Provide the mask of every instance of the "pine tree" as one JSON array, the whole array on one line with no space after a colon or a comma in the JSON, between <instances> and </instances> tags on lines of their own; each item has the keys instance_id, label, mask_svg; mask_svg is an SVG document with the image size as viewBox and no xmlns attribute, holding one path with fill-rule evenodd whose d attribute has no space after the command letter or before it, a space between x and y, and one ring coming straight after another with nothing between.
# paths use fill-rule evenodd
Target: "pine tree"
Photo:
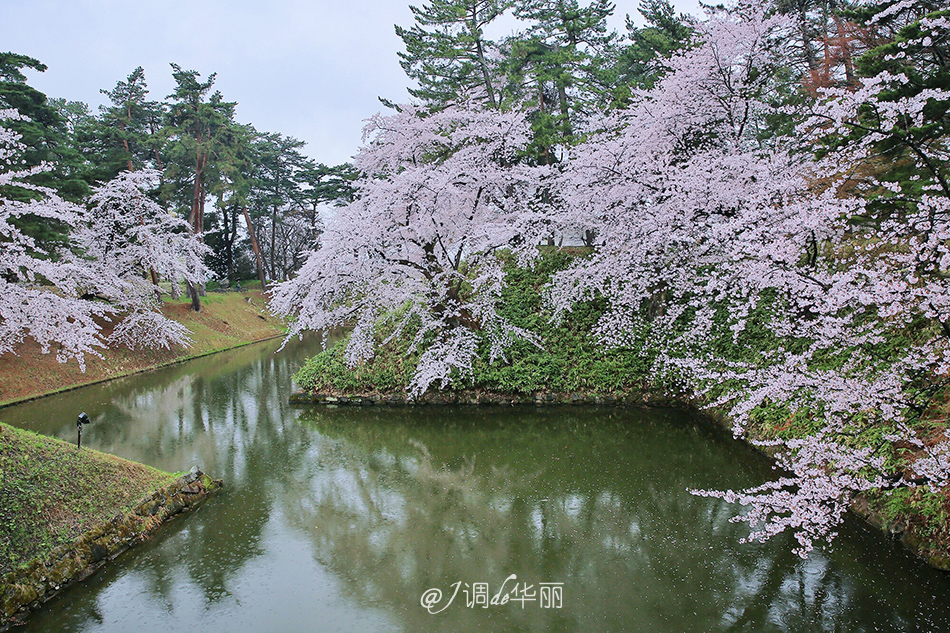
<instances>
[{"instance_id":1,"label":"pine tree","mask_svg":"<svg viewBox=\"0 0 950 633\"><path fill-rule=\"evenodd\" d=\"M615 35L607 30L606 19L613 13L614 5L608 0L595 0L587 6L582 6L575 0L520 0L514 6L514 16L533 23L527 32L511 42L514 71L527 79L532 78L539 91L539 108L543 111L556 111L556 125L563 140L568 142L572 138L575 121L605 102L604 95L610 92L603 73L607 52L613 41ZM546 108L543 103L545 87L549 87L554 96L554 103Z\"/></svg>"},{"instance_id":2,"label":"pine tree","mask_svg":"<svg viewBox=\"0 0 950 633\"><path fill-rule=\"evenodd\" d=\"M677 14L669 0L645 0L641 4L639 10L646 23L642 28L635 25L629 15L626 16L627 37L629 44L623 47L616 62L615 70L617 78L614 93L615 105L626 105L632 88L650 89L668 70L668 61L675 52L684 50L688 46L693 34L689 16Z\"/></svg>"},{"instance_id":3,"label":"pine tree","mask_svg":"<svg viewBox=\"0 0 950 633\"><path fill-rule=\"evenodd\" d=\"M476 92L494 109L500 102L497 94L494 65L492 58L495 45L484 37L484 28L506 10L509 0L431 0L421 7L409 6L415 17L415 24L408 29L395 25L396 33L404 42L407 51L398 53L401 65L408 76L416 81L419 87L409 90L410 94L431 106L439 107L458 102L460 97Z\"/></svg>"},{"instance_id":4,"label":"pine tree","mask_svg":"<svg viewBox=\"0 0 950 633\"><path fill-rule=\"evenodd\" d=\"M170 197L176 198L181 207L188 210L189 224L196 235L200 236L204 229L204 209L209 190L209 181L214 171L213 161L233 120L236 102L225 102L220 91L211 92L217 74L211 74L205 82L200 81L200 74L193 70L184 71L176 64L171 64L176 85L175 91L168 97L171 102L167 112L165 132L170 140L167 149L170 161L166 171L167 176L166 187L171 187ZM200 311L199 289L189 282L188 286L194 311Z\"/></svg>"},{"instance_id":5,"label":"pine tree","mask_svg":"<svg viewBox=\"0 0 950 633\"><path fill-rule=\"evenodd\" d=\"M164 109L161 103L148 100L148 89L143 67L136 67L124 81L119 81L113 89L99 91L109 98L110 104L100 107L99 127L97 131L104 154L100 159L99 171L107 177L100 179L110 179L123 170L132 171L143 168L163 169L163 161L158 150L159 141L157 137Z\"/></svg>"},{"instance_id":6,"label":"pine tree","mask_svg":"<svg viewBox=\"0 0 950 633\"><path fill-rule=\"evenodd\" d=\"M283 278L283 271L279 265L279 253L278 231L286 213L299 204L301 192L298 174L307 162L300 151L305 143L295 138L276 133L260 134L256 142L256 155L254 175L255 201L255 214L260 221L267 217L266 223L260 222L259 227L265 230L258 232L258 238L265 232L266 264L270 279Z\"/></svg>"}]
</instances>

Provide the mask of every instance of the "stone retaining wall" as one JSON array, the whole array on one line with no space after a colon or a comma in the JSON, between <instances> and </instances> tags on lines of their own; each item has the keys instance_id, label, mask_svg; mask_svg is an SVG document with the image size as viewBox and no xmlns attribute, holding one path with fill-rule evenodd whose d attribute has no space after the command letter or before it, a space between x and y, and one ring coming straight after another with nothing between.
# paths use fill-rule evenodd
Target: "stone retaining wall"
<instances>
[{"instance_id":1,"label":"stone retaining wall","mask_svg":"<svg viewBox=\"0 0 950 633\"><path fill-rule=\"evenodd\" d=\"M557 393L515 394L503 394L475 391L439 392L428 392L415 399L410 399L406 393L383 393L343 395L322 393L312 393L297 390L290 395L291 404L306 404L348 406L375 406L466 405L485 405L566 404L585 405L598 404L623 405L675 406L682 403L670 398L659 398L640 392L621 395L602 395Z\"/></svg>"},{"instance_id":2,"label":"stone retaining wall","mask_svg":"<svg viewBox=\"0 0 950 633\"><path fill-rule=\"evenodd\" d=\"M4 630L12 624L18 624L22 618L74 582L85 579L101 566L144 540L162 524L183 511L191 509L221 487L221 480L213 480L195 467L190 472L140 501L131 511L119 515L80 536L70 544L57 547L47 557L35 559L25 566L6 574L0 581L0 606L2 618L0 630Z\"/></svg>"}]
</instances>

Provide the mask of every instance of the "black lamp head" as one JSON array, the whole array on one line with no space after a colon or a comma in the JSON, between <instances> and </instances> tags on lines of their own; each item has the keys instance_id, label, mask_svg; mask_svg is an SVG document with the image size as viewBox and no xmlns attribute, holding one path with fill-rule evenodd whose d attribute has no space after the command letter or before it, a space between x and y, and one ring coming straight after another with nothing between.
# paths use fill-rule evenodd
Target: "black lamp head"
<instances>
[{"instance_id":1,"label":"black lamp head","mask_svg":"<svg viewBox=\"0 0 950 633\"><path fill-rule=\"evenodd\" d=\"M87 414L88 413L83 412L79 414L77 421L77 425L88 424L90 423L90 420Z\"/></svg>"}]
</instances>

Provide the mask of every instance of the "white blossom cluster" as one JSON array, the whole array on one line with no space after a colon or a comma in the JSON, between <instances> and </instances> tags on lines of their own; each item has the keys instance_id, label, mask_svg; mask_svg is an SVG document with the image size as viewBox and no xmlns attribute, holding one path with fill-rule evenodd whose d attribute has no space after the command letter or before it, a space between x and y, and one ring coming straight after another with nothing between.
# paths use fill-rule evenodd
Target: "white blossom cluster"
<instances>
[{"instance_id":1,"label":"white blossom cluster","mask_svg":"<svg viewBox=\"0 0 950 633\"><path fill-rule=\"evenodd\" d=\"M597 228L601 243L593 257L557 276L547 296L556 311L570 311L577 301L600 295L611 305L596 332L607 346L631 346L635 333L647 331L661 351L656 371L676 368L696 395L716 389L721 395L710 404L728 409L738 436L747 433L753 412L765 404L819 415L821 430L807 439L778 441L779 463L788 475L746 491L700 491L749 507L739 519L751 523L755 540L792 529L804 557L817 539L829 537L857 491L927 482L936 488L948 484L950 445L947 438L924 444L903 421L908 412L907 387L921 375L950 378L947 324L950 320L950 195L944 177L949 150L944 142L914 144L913 137L901 131L926 125L926 109L950 103L950 91L930 88L903 96L907 77L886 72L861 80L857 88L826 89L809 112L802 113L797 138L763 142L756 132L771 102L771 70L790 26L763 3L715 11L699 26L698 45L672 61L670 73L652 90L638 94L635 106L605 121L603 132L575 149L570 164L555 186L563 213ZM785 344L754 362L727 361L712 353L707 342L715 335L717 310L729 309L729 325L736 340L746 329L751 313L768 303L771 331ZM920 450L912 472L887 474L877 449L855 447L851 438L875 424L901 429L889 441L909 443ZM897 138L907 145L919 173L910 186L854 175L876 159L879 143ZM899 329L924 318L934 325L898 358L880 362L873 351ZM868 223L870 190L901 203L902 212ZM817 161L797 148L837 135L851 141ZM947 37L947 20L925 20L921 43ZM910 0L884 9L893 13L915 8ZM643 310L651 302L663 305L661 312Z\"/></svg>"},{"instance_id":2,"label":"white blossom cluster","mask_svg":"<svg viewBox=\"0 0 950 633\"><path fill-rule=\"evenodd\" d=\"M374 355L376 328L381 318L396 319L393 337L400 336L410 323L415 327L412 347L423 351L411 387L411 395L419 395L435 383L442 387L469 375L481 333L489 345L492 359L500 357L513 340L532 337L500 316L496 309L504 283L501 261L494 254L503 247L515 251L525 262L534 257L543 226L536 205L540 183L548 169L519 164L515 157L528 141L528 128L523 112L500 113L459 106L428 114L413 106L404 106L397 115L373 117L365 131L370 141L357 157L356 165L363 173L357 201L338 211L322 237L323 247L311 254L296 278L275 288L270 308L277 314L292 316L291 336L305 330L326 331L345 325L354 325L345 355L352 366Z\"/></svg>"},{"instance_id":3,"label":"white blossom cluster","mask_svg":"<svg viewBox=\"0 0 950 633\"><path fill-rule=\"evenodd\" d=\"M0 353L11 353L28 337L38 342L44 354L55 348L57 359L62 363L74 358L84 368L86 355L100 356L98 350L108 345L120 344L132 347L164 347L189 344L188 329L160 314L159 288L147 277L149 270L170 279L202 279L205 271L201 260L206 248L189 232L185 224L164 211L144 193L155 173L126 173L96 189L86 208L65 201L52 190L29 183L30 177L47 170L49 166L23 167L21 138L15 131L0 125L0 191L8 193L0 195ZM19 226L22 219L47 220L67 227L69 242L55 251L45 250ZM18 118L14 111L1 111L0 121ZM115 324L110 334L105 334L108 322Z\"/></svg>"}]
</instances>

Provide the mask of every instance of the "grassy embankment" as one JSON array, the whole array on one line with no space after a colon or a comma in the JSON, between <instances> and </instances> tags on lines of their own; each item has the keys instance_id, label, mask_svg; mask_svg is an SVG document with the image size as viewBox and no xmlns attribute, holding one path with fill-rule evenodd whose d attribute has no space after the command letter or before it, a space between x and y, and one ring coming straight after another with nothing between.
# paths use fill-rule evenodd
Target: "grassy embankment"
<instances>
[{"instance_id":1,"label":"grassy embankment","mask_svg":"<svg viewBox=\"0 0 950 633\"><path fill-rule=\"evenodd\" d=\"M187 299L165 301L164 313L184 325L192 332L193 344L188 348L130 350L126 348L101 350L103 358L87 357L85 373L74 360L64 364L56 362L55 353L43 354L34 341L27 341L19 347L16 354L0 355L0 406L14 402L134 373L280 335L285 331L283 324L266 311L264 300L258 290L240 293L210 293L202 299L202 310L198 313L193 312Z\"/></svg>"},{"instance_id":2,"label":"grassy embankment","mask_svg":"<svg viewBox=\"0 0 950 633\"><path fill-rule=\"evenodd\" d=\"M79 450L71 444L0 423L0 576L34 559L46 556L57 546L69 544L85 532L127 510L149 493L172 482L176 476L144 465L86 448Z\"/></svg>"},{"instance_id":3,"label":"grassy embankment","mask_svg":"<svg viewBox=\"0 0 950 633\"><path fill-rule=\"evenodd\" d=\"M505 363L488 364L486 347L474 365L472 380L447 389L519 395L532 394L592 394L636 401L639 394L655 400L658 393L686 400L685 394L675 393L673 377L653 373L652 365L658 351L648 329L631 335L630 347L620 350L603 350L591 334L605 306L598 300L580 305L559 324L553 324L544 310L541 291L554 272L568 266L578 252L547 252L531 271L508 266L508 286L503 294L501 310L513 323L534 333L542 340L542 349L527 343L516 344ZM404 336L380 350L373 359L353 369L347 368L343 354L343 342L309 360L295 377L297 384L311 392L341 395L406 392L420 355L409 347L411 336ZM910 545L937 566L950 567L950 496L947 491L932 493L925 486L872 493L860 500L874 521L890 532L903 532ZM722 312L722 334L706 343L718 357L754 363L768 362L767 355L779 343L772 332L753 313L749 328L735 341L726 323L729 314ZM794 415L784 406L772 405L756 409L748 436L757 439L804 437L818 430L823 417L820 408L800 409ZM934 439L946 431L950 398L938 396L913 422L922 437ZM920 334L921 324L913 324L895 332L872 356L893 359ZM884 445L892 473L906 468L917 453L908 447ZM890 429L870 423L857 434L853 442L880 445ZM817 361L830 368L845 362L847 349ZM717 385L709 396L714 397L738 385ZM383 325L376 334L381 341L391 332ZM770 306L761 305L759 311L766 312ZM881 371L880 365L867 371Z\"/></svg>"},{"instance_id":4,"label":"grassy embankment","mask_svg":"<svg viewBox=\"0 0 950 633\"><path fill-rule=\"evenodd\" d=\"M147 466L69 444L0 424L0 575L72 541L81 534L121 513L156 489L172 482L175 476ZM16 354L0 355L0 403L8 403L134 373L283 334L283 324L267 313L259 290L245 293L212 293L203 298L201 313L192 312L188 300L165 300L165 314L187 326L192 333L193 345L188 348L151 350L103 349L103 358L88 357L85 373L75 363L59 364L53 354L42 354L34 341L21 345Z\"/></svg>"}]
</instances>

